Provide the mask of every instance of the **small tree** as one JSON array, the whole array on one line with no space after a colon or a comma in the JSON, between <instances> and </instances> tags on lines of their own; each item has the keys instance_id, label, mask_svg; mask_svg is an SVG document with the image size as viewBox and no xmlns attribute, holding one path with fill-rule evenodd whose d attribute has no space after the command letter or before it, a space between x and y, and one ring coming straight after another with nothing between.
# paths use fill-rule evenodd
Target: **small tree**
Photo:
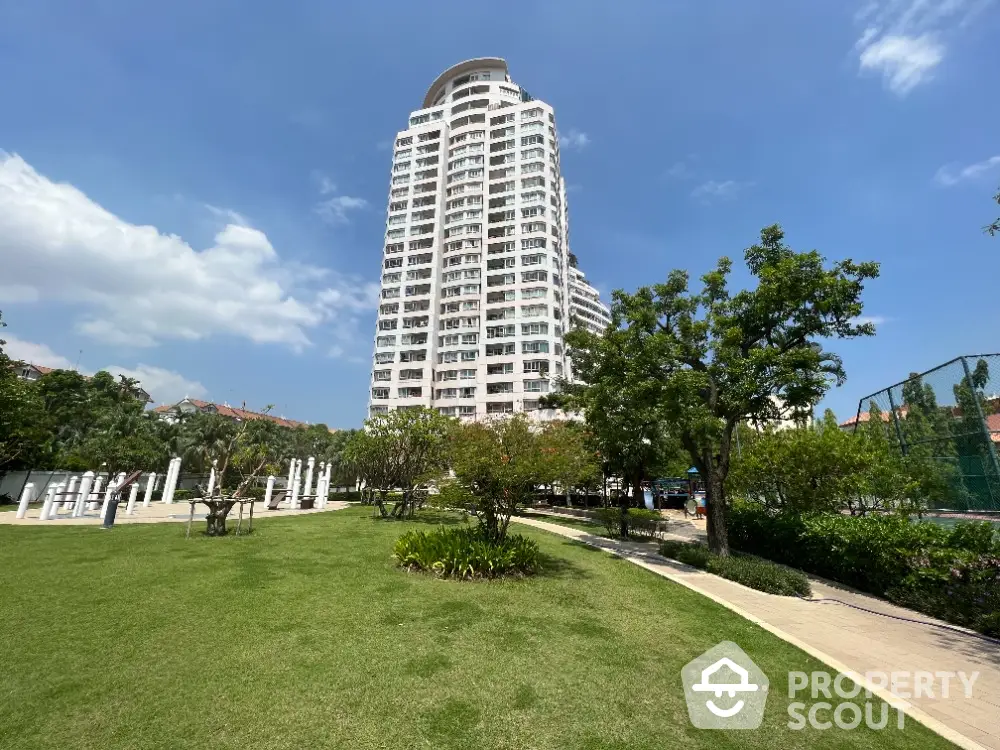
<instances>
[{"instance_id":1,"label":"small tree","mask_svg":"<svg viewBox=\"0 0 1000 750\"><path fill-rule=\"evenodd\" d=\"M457 479L475 498L475 509L481 529L486 538L495 542L502 541L506 536L511 514L532 496L544 473L541 436L522 414L514 417L487 422L456 425L452 435L451 465Z\"/></svg>"},{"instance_id":2,"label":"small tree","mask_svg":"<svg viewBox=\"0 0 1000 750\"><path fill-rule=\"evenodd\" d=\"M841 261L828 268L818 251L797 253L784 244L782 229L776 225L761 230L760 242L744 251L747 267L757 286L731 295L727 284L733 263L722 257L714 270L704 276L701 292L690 291L688 273L674 270L663 284L640 288L634 295L617 290L613 295L612 326L617 332L622 388L649 388L650 394L642 401L677 435L706 484L709 547L717 554L728 555L725 482L729 472L734 429L749 419L764 423L811 410L833 382L842 383L846 377L840 358L822 348L820 340L874 335L872 323L858 323L864 281L878 276L878 264ZM581 351L587 340L571 334L571 354L579 376L589 384L593 370L602 373L614 384L614 373L601 362L603 350ZM641 412L638 418L649 422L651 417Z\"/></svg>"},{"instance_id":3,"label":"small tree","mask_svg":"<svg viewBox=\"0 0 1000 750\"><path fill-rule=\"evenodd\" d=\"M417 502L416 491L418 486L440 475L446 468L448 438L454 421L429 408L399 409L367 419L363 429L351 437L344 448L344 456L372 494L371 499L377 506L382 517L400 518L412 515ZM398 489L401 493L401 499L390 509L385 505L388 492Z\"/></svg>"},{"instance_id":4,"label":"small tree","mask_svg":"<svg viewBox=\"0 0 1000 750\"><path fill-rule=\"evenodd\" d=\"M574 489L593 487L599 479L601 468L597 451L591 436L582 424L575 422L556 421L547 423L542 429L538 437L538 441L540 445L542 470L546 482L550 484L557 483L566 495L567 505L571 505L571 493Z\"/></svg>"}]
</instances>

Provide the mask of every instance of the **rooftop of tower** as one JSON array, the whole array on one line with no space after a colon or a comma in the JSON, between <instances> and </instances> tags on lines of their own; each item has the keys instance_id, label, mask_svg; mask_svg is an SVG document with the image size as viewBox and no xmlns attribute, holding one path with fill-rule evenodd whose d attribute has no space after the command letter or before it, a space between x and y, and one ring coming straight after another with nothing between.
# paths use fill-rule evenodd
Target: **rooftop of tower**
<instances>
[{"instance_id":1,"label":"rooftop of tower","mask_svg":"<svg viewBox=\"0 0 1000 750\"><path fill-rule=\"evenodd\" d=\"M440 74L430 86L425 97L422 108L428 108L433 106L434 102L443 86L451 79L468 72L487 66L502 66L505 74L509 76L507 64L503 58L491 57L482 57L463 61L451 67Z\"/></svg>"}]
</instances>

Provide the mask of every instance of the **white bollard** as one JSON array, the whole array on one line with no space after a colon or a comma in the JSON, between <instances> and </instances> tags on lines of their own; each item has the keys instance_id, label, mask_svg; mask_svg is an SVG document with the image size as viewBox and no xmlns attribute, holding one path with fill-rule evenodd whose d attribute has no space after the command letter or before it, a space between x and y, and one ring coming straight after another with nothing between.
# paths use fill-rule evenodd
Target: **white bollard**
<instances>
[{"instance_id":1,"label":"white bollard","mask_svg":"<svg viewBox=\"0 0 1000 750\"><path fill-rule=\"evenodd\" d=\"M171 460L171 468L168 470L167 479L164 486L163 495L163 502L169 504L173 503L173 498L179 478L181 465L181 459L178 457Z\"/></svg>"},{"instance_id":2,"label":"white bollard","mask_svg":"<svg viewBox=\"0 0 1000 750\"><path fill-rule=\"evenodd\" d=\"M332 467L331 462L328 462L324 474L324 488L323 505L326 507L330 490Z\"/></svg>"},{"instance_id":3,"label":"white bollard","mask_svg":"<svg viewBox=\"0 0 1000 750\"><path fill-rule=\"evenodd\" d=\"M53 500L49 515L49 519L52 520L56 519L65 499L66 485L65 483L59 483L56 486L53 496Z\"/></svg>"},{"instance_id":4,"label":"white bollard","mask_svg":"<svg viewBox=\"0 0 1000 750\"><path fill-rule=\"evenodd\" d=\"M41 512L39 516L40 520L48 520L49 516L52 511L52 505L56 488L55 486L50 485L47 489Z\"/></svg>"},{"instance_id":5,"label":"white bollard","mask_svg":"<svg viewBox=\"0 0 1000 750\"><path fill-rule=\"evenodd\" d=\"M264 508L266 509L270 503L272 498L274 486L276 478L273 474L268 477L265 493L264 500Z\"/></svg>"},{"instance_id":6,"label":"white bollard","mask_svg":"<svg viewBox=\"0 0 1000 750\"><path fill-rule=\"evenodd\" d=\"M285 498L290 498L291 490L294 482L296 462L295 458L290 459L289 472L287 477L287 481L286 488L288 492Z\"/></svg>"},{"instance_id":7,"label":"white bollard","mask_svg":"<svg viewBox=\"0 0 1000 750\"><path fill-rule=\"evenodd\" d=\"M216 472L217 460L213 460L208 482L207 489L207 495L210 499L212 497L215 486L216 480Z\"/></svg>"},{"instance_id":8,"label":"white bollard","mask_svg":"<svg viewBox=\"0 0 1000 750\"><path fill-rule=\"evenodd\" d=\"M100 476L95 478L93 490L87 502L86 507L87 510L95 510L99 507L101 494L101 490L104 478Z\"/></svg>"},{"instance_id":9,"label":"white bollard","mask_svg":"<svg viewBox=\"0 0 1000 750\"><path fill-rule=\"evenodd\" d=\"M298 509L298 505L301 488L301 460L299 459L296 463L296 468L290 494L290 509Z\"/></svg>"},{"instance_id":10,"label":"white bollard","mask_svg":"<svg viewBox=\"0 0 1000 750\"><path fill-rule=\"evenodd\" d=\"M155 486L156 473L151 473L147 481L143 502L143 507L146 508L150 507L152 494Z\"/></svg>"},{"instance_id":11,"label":"white bollard","mask_svg":"<svg viewBox=\"0 0 1000 750\"><path fill-rule=\"evenodd\" d=\"M25 484L20 498L19 505L16 515L17 520L25 518L29 503L30 503L34 488L34 484L32 483Z\"/></svg>"},{"instance_id":12,"label":"white bollard","mask_svg":"<svg viewBox=\"0 0 1000 750\"><path fill-rule=\"evenodd\" d=\"M117 485L117 483L109 477L109 482L105 490L103 501L100 510L100 517L102 521L104 520L111 497Z\"/></svg>"},{"instance_id":13,"label":"white bollard","mask_svg":"<svg viewBox=\"0 0 1000 750\"><path fill-rule=\"evenodd\" d=\"M138 494L138 483L134 482L130 488L129 496L127 504L126 515L130 515L134 514L135 505Z\"/></svg>"},{"instance_id":14,"label":"white bollard","mask_svg":"<svg viewBox=\"0 0 1000 750\"><path fill-rule=\"evenodd\" d=\"M308 496L313 494L313 480L315 465L315 457L309 457L307 461L307 468L306 472L303 492L303 496Z\"/></svg>"},{"instance_id":15,"label":"white bollard","mask_svg":"<svg viewBox=\"0 0 1000 750\"><path fill-rule=\"evenodd\" d=\"M82 516L85 510L89 495L94 482L94 473L88 470L83 476L80 483L79 492L76 499L72 513L73 517L78 517Z\"/></svg>"}]
</instances>

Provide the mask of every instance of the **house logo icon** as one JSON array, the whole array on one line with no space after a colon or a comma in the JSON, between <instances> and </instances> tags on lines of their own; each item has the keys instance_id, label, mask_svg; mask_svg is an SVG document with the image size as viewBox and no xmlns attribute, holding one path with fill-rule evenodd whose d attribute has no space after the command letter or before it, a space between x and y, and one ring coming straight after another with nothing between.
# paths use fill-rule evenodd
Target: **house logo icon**
<instances>
[{"instance_id":1,"label":"house logo icon","mask_svg":"<svg viewBox=\"0 0 1000 750\"><path fill-rule=\"evenodd\" d=\"M722 642L689 663L681 670L689 716L694 727L705 729L753 729L759 727L762 722L769 684L766 676L738 645L731 642Z\"/></svg>"}]
</instances>

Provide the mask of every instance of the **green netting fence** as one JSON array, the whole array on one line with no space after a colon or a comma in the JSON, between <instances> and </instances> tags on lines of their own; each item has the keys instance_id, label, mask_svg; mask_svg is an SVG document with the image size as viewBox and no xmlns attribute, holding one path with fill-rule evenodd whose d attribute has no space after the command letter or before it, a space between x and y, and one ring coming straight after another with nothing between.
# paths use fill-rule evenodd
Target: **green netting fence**
<instances>
[{"instance_id":1,"label":"green netting fence","mask_svg":"<svg viewBox=\"0 0 1000 750\"><path fill-rule=\"evenodd\" d=\"M1000 383L1000 354L984 354L959 357L924 373L912 374L908 379L860 400L854 428L874 420L883 424L888 439L905 455L927 458L946 465L947 489L932 502L932 509L969 512L1000 512Z\"/></svg>"}]
</instances>

